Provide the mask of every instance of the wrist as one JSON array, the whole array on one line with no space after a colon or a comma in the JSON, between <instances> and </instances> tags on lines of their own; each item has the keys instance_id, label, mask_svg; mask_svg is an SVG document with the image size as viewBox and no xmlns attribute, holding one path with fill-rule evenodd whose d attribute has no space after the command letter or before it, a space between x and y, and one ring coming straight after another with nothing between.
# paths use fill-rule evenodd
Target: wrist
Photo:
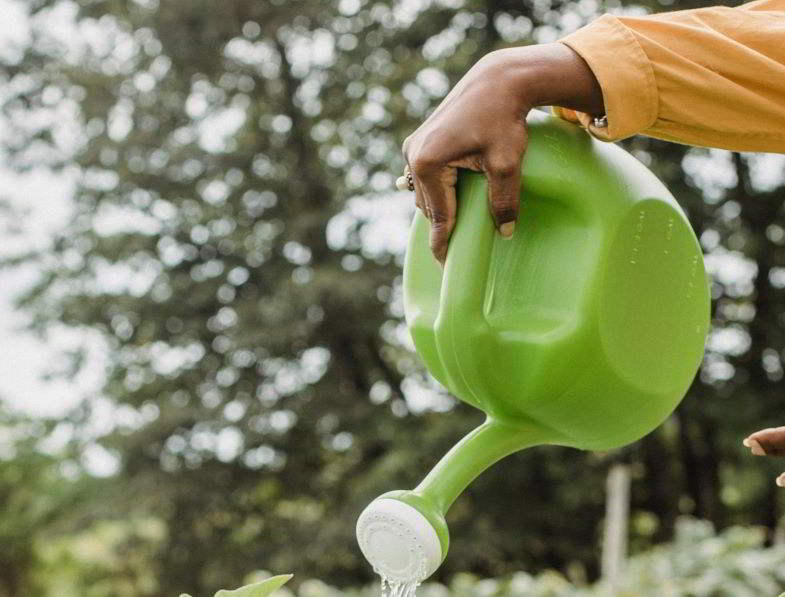
<instances>
[{"instance_id":1,"label":"wrist","mask_svg":"<svg viewBox=\"0 0 785 597\"><path fill-rule=\"evenodd\" d=\"M605 113L601 87L591 69L577 53L563 43L552 43L511 48L495 51L488 56L503 72L503 77L511 86L523 110L542 105L555 105L597 116Z\"/></svg>"}]
</instances>

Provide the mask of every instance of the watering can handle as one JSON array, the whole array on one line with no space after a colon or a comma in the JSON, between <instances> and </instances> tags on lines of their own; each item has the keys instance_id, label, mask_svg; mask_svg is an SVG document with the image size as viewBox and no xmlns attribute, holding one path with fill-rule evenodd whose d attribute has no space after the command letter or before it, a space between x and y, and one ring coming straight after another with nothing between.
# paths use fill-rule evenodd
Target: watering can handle
<instances>
[{"instance_id":1,"label":"watering can handle","mask_svg":"<svg viewBox=\"0 0 785 597\"><path fill-rule=\"evenodd\" d=\"M452 305L452 316L465 321L474 321L483 311L484 300L494 242L498 236L499 242L515 242L511 239L525 231L526 222L519 223L512 238L501 237L496 230L488 204L487 182L485 176L466 170L459 170L456 194L459 199L456 225L451 238L443 275L441 305ZM532 112L528 117L529 145L522 167L522 193L535 193L541 197L568 204L575 210L603 215L599 205L609 200L603 189L591 190L575 173L592 171L593 164L586 162L588 155L577 157L574 149L569 149L577 143L592 144L590 136L579 127L539 112Z\"/></svg>"},{"instance_id":2,"label":"watering can handle","mask_svg":"<svg viewBox=\"0 0 785 597\"><path fill-rule=\"evenodd\" d=\"M466 321L474 319L482 310L485 290L491 257L493 236L496 232L487 202L487 184L484 177L460 170L457 185L457 195L461 198L455 227L452 236L444 268L441 305L450 305L457 311L452 314ZM467 241L460 242L465 236Z\"/></svg>"}]
</instances>

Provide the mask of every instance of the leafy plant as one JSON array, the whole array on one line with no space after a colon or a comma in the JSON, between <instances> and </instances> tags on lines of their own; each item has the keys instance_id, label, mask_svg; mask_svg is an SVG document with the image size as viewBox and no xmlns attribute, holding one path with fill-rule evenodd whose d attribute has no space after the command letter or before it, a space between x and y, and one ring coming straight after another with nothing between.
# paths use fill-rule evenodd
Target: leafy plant
<instances>
[{"instance_id":1,"label":"leafy plant","mask_svg":"<svg viewBox=\"0 0 785 597\"><path fill-rule=\"evenodd\" d=\"M293 574L279 575L260 582L251 584L234 590L219 590L214 597L266 597L282 586L292 578ZM191 597L187 594L183 594L179 597Z\"/></svg>"},{"instance_id":2,"label":"leafy plant","mask_svg":"<svg viewBox=\"0 0 785 597\"><path fill-rule=\"evenodd\" d=\"M576 584L557 571L547 570L535 575L522 571L499 578L481 578L469 573L460 573L453 576L448 585L429 581L417 589L417 597L723 597L765 597L777 595L785 588L785 546L764 547L765 534L763 528L735 526L718 533L709 522L688 518L682 518L677 521L674 541L634 555L628 561L624 571L613 588L603 581L592 584ZM379 584L355 588L333 587L319 580L312 579L303 581L296 592L286 594L294 597L379 597Z\"/></svg>"}]
</instances>

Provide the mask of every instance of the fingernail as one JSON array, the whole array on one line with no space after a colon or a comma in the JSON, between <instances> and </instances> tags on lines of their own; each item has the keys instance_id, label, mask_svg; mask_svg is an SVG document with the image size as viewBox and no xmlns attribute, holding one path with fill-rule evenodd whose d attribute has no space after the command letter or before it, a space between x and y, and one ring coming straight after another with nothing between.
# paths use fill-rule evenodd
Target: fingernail
<instances>
[{"instance_id":1,"label":"fingernail","mask_svg":"<svg viewBox=\"0 0 785 597\"><path fill-rule=\"evenodd\" d=\"M780 487L785 487L785 474L782 474L776 478L776 484Z\"/></svg>"},{"instance_id":2,"label":"fingernail","mask_svg":"<svg viewBox=\"0 0 785 597\"><path fill-rule=\"evenodd\" d=\"M748 448L750 447L750 440L746 438L745 438L742 443L744 444L742 445Z\"/></svg>"},{"instance_id":3,"label":"fingernail","mask_svg":"<svg viewBox=\"0 0 785 597\"><path fill-rule=\"evenodd\" d=\"M504 223L500 225L499 229L500 233L503 237L508 238L512 237L515 227L515 222L510 221Z\"/></svg>"},{"instance_id":4,"label":"fingernail","mask_svg":"<svg viewBox=\"0 0 785 597\"><path fill-rule=\"evenodd\" d=\"M748 442L750 443L750 447L752 454L759 456L765 455L766 453L761 446L758 441L752 439Z\"/></svg>"}]
</instances>

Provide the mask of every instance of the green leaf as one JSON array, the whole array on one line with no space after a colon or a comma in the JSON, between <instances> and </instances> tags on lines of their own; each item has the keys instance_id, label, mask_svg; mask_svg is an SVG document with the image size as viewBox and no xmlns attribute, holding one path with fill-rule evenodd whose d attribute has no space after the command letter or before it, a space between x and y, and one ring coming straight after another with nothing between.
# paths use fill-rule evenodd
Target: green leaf
<instances>
[{"instance_id":1,"label":"green leaf","mask_svg":"<svg viewBox=\"0 0 785 597\"><path fill-rule=\"evenodd\" d=\"M273 577L259 583L256 583L233 590L219 590L214 597L266 597L282 586L292 578L293 574L286 574Z\"/></svg>"}]
</instances>

